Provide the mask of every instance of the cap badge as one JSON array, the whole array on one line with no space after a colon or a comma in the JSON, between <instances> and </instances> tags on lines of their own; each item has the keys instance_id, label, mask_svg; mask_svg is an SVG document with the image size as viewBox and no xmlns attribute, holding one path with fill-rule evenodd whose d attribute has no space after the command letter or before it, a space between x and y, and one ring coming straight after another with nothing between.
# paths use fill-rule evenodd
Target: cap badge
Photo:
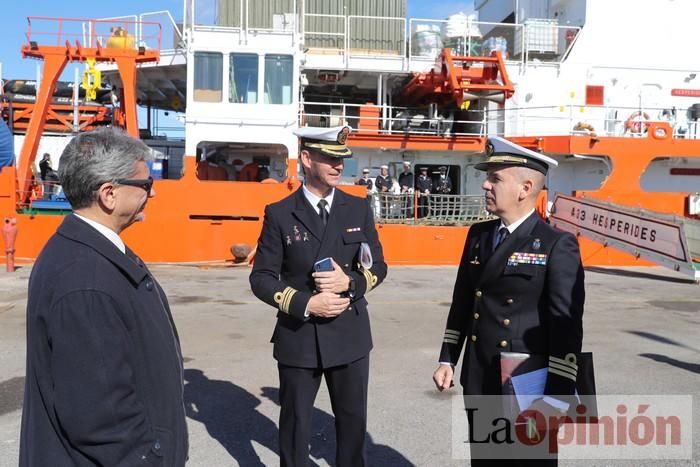
<instances>
[{"instance_id":1,"label":"cap badge","mask_svg":"<svg viewBox=\"0 0 700 467\"><path fill-rule=\"evenodd\" d=\"M491 156L494 152L494 147L492 142L488 141L485 148L487 157L488 156Z\"/></svg>"},{"instance_id":2,"label":"cap badge","mask_svg":"<svg viewBox=\"0 0 700 467\"><path fill-rule=\"evenodd\" d=\"M343 127L343 129L338 133L337 140L338 144L345 145L350 131L348 127Z\"/></svg>"}]
</instances>

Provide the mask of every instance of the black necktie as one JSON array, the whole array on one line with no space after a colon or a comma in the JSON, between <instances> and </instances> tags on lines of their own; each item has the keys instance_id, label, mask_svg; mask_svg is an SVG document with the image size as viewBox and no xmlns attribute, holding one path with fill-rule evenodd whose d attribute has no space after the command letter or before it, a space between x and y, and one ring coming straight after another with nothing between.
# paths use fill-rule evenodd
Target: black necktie
<instances>
[{"instance_id":1,"label":"black necktie","mask_svg":"<svg viewBox=\"0 0 700 467\"><path fill-rule=\"evenodd\" d=\"M318 203L317 206L319 209L319 215L324 225L324 227L327 223L329 215L327 208L328 203L325 199L321 199Z\"/></svg>"},{"instance_id":2,"label":"black necktie","mask_svg":"<svg viewBox=\"0 0 700 467\"><path fill-rule=\"evenodd\" d=\"M499 234L498 240L494 248L494 250L498 248L508 237L510 234L509 230L505 227L501 227L499 230L498 234Z\"/></svg>"}]
</instances>

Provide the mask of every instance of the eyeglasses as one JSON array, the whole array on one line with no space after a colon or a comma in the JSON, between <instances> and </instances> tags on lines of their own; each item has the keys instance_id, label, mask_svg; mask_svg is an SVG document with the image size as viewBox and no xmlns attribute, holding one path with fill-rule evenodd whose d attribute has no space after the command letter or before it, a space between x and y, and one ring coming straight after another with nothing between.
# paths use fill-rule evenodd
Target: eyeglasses
<instances>
[{"instance_id":1,"label":"eyeglasses","mask_svg":"<svg viewBox=\"0 0 700 467\"><path fill-rule=\"evenodd\" d=\"M154 182L153 178L149 176L148 179L117 179L113 182L120 185L125 185L139 187L143 189L150 194Z\"/></svg>"}]
</instances>

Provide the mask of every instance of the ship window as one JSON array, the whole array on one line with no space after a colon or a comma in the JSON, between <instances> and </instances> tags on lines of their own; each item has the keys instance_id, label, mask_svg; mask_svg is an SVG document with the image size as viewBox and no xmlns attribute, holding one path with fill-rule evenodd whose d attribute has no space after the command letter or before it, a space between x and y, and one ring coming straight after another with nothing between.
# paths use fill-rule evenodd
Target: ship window
<instances>
[{"instance_id":1,"label":"ship window","mask_svg":"<svg viewBox=\"0 0 700 467\"><path fill-rule=\"evenodd\" d=\"M223 66L223 57L221 53L207 52L196 52L194 63L194 91L193 96L195 101L206 102L220 102L222 98Z\"/></svg>"},{"instance_id":2,"label":"ship window","mask_svg":"<svg viewBox=\"0 0 700 467\"><path fill-rule=\"evenodd\" d=\"M246 103L255 104L258 100L258 55L254 54L245 54L238 53L230 55L230 80L229 101L233 103Z\"/></svg>"},{"instance_id":3,"label":"ship window","mask_svg":"<svg viewBox=\"0 0 700 467\"><path fill-rule=\"evenodd\" d=\"M264 96L266 104L292 104L293 57L290 55L265 55L265 92Z\"/></svg>"}]
</instances>

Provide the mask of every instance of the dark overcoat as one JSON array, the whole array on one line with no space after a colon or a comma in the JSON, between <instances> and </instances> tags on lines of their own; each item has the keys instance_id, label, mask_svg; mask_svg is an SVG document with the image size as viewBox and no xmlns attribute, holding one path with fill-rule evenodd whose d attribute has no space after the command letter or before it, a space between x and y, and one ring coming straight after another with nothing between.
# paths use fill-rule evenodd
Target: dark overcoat
<instances>
[{"instance_id":1,"label":"dark overcoat","mask_svg":"<svg viewBox=\"0 0 700 467\"><path fill-rule=\"evenodd\" d=\"M305 368L328 368L349 363L368 355L372 347L370 325L365 295L383 281L387 271L369 203L366 199L349 195L336 189L327 225L325 229L318 214L305 197L301 188L283 200L266 206L264 222L250 279L251 289L257 297L277 309L277 322L272 339L274 357L283 365ZM355 281L356 289L349 308L335 318L305 317L306 306L316 288L312 275L315 261L330 257ZM371 250L373 263L369 270L359 265L360 245L365 242Z\"/></svg>"},{"instance_id":2,"label":"dark overcoat","mask_svg":"<svg viewBox=\"0 0 700 467\"><path fill-rule=\"evenodd\" d=\"M183 398L183 369L179 341L166 298L161 288L149 271L128 248L126 255L95 229L74 215L68 215L48 242L34 266L30 277L27 313L27 361L25 395L22 419L19 466L23 467L122 466L183 466L186 462L188 447Z\"/></svg>"},{"instance_id":3,"label":"dark overcoat","mask_svg":"<svg viewBox=\"0 0 700 467\"><path fill-rule=\"evenodd\" d=\"M460 382L468 395L500 394L500 355L501 351L522 352L548 356L549 364L544 395L561 395L568 396L573 395L577 369L576 361L582 345L582 317L584 305L584 275L577 241L573 235L551 227L534 212L494 251L493 244L500 221L494 220L476 224L470 227L460 263L440 355L440 362L457 363L464 346L465 350Z\"/></svg>"}]
</instances>

